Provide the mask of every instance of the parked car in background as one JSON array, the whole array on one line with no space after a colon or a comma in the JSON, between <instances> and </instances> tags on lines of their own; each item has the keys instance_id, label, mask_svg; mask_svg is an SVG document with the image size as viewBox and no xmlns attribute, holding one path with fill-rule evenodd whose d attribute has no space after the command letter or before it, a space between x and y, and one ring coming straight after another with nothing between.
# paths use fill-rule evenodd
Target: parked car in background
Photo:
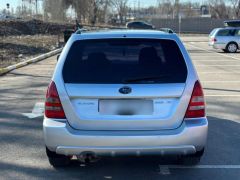
<instances>
[{"instance_id":1,"label":"parked car in background","mask_svg":"<svg viewBox=\"0 0 240 180\"><path fill-rule=\"evenodd\" d=\"M240 27L240 20L226 20L228 21L224 21L224 26L227 27Z\"/></svg>"},{"instance_id":2,"label":"parked car in background","mask_svg":"<svg viewBox=\"0 0 240 180\"><path fill-rule=\"evenodd\" d=\"M169 33L174 33L174 31L172 29L168 28L161 28L158 30L163 31Z\"/></svg>"},{"instance_id":3,"label":"parked car in background","mask_svg":"<svg viewBox=\"0 0 240 180\"><path fill-rule=\"evenodd\" d=\"M224 28L217 28L213 30L212 31L209 36L209 45L213 47L215 49L219 49L225 51L223 52L234 53L238 51L240 47L240 27L226 27Z\"/></svg>"},{"instance_id":4,"label":"parked car in background","mask_svg":"<svg viewBox=\"0 0 240 180\"><path fill-rule=\"evenodd\" d=\"M126 24L126 28L131 29L155 29L155 26L152 25L143 21L131 21L133 22L129 22Z\"/></svg>"},{"instance_id":5,"label":"parked car in background","mask_svg":"<svg viewBox=\"0 0 240 180\"><path fill-rule=\"evenodd\" d=\"M176 34L172 34L159 31L145 30L110 30L106 31L75 33L70 37L60 56L46 95L45 112L43 126L46 149L50 164L56 167L68 165L73 156L81 160L91 159L97 156L142 155L177 155L182 162L198 163L203 153L207 138L208 122L205 113L205 104L203 90L192 62L183 44Z\"/></svg>"}]
</instances>

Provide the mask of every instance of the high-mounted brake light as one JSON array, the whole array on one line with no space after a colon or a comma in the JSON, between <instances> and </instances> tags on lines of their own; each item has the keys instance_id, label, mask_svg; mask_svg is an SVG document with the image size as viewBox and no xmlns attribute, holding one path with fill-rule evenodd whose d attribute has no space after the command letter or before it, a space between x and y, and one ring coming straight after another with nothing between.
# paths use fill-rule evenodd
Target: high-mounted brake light
<instances>
[{"instance_id":1,"label":"high-mounted brake light","mask_svg":"<svg viewBox=\"0 0 240 180\"><path fill-rule=\"evenodd\" d=\"M186 110L185 118L195 118L204 117L205 115L205 103L203 91L201 85L199 81L196 81L196 82L194 86L192 94L188 107L187 112Z\"/></svg>"},{"instance_id":2,"label":"high-mounted brake light","mask_svg":"<svg viewBox=\"0 0 240 180\"><path fill-rule=\"evenodd\" d=\"M66 118L65 115L61 102L59 97L55 83L52 80L50 84L49 84L46 96L45 107L45 116L49 118L62 119Z\"/></svg>"}]
</instances>

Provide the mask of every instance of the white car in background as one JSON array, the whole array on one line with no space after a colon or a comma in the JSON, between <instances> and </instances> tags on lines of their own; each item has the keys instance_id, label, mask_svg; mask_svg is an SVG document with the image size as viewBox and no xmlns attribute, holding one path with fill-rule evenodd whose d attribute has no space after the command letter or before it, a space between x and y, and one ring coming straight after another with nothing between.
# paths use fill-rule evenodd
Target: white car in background
<instances>
[{"instance_id":1,"label":"white car in background","mask_svg":"<svg viewBox=\"0 0 240 180\"><path fill-rule=\"evenodd\" d=\"M223 52L234 53L238 51L240 47L240 27L226 27L224 28L217 28L212 31L209 36L209 45L213 47L215 49L219 49L225 51Z\"/></svg>"}]
</instances>

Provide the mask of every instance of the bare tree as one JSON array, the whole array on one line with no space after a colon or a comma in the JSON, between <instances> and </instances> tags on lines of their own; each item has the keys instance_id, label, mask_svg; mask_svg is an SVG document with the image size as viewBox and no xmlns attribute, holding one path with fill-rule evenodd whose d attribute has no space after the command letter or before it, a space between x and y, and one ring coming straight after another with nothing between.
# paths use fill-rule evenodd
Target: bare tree
<instances>
[{"instance_id":1,"label":"bare tree","mask_svg":"<svg viewBox=\"0 0 240 180\"><path fill-rule=\"evenodd\" d=\"M90 0L90 8L91 6L90 10L91 14L90 15L91 18L90 19L91 24L93 24L93 25L97 22L105 22L105 20L108 8L111 4L110 2L112 1L109 0Z\"/></svg>"},{"instance_id":2,"label":"bare tree","mask_svg":"<svg viewBox=\"0 0 240 180\"><path fill-rule=\"evenodd\" d=\"M233 18L240 18L240 0L228 0L231 5L232 5L233 11Z\"/></svg>"},{"instance_id":3,"label":"bare tree","mask_svg":"<svg viewBox=\"0 0 240 180\"><path fill-rule=\"evenodd\" d=\"M229 10L227 8L224 0L209 0L209 4L211 9L211 13L212 17L220 19L223 18L223 19L225 18L229 18Z\"/></svg>"},{"instance_id":4,"label":"bare tree","mask_svg":"<svg viewBox=\"0 0 240 180\"><path fill-rule=\"evenodd\" d=\"M179 17L180 5L179 0L175 0L174 4L173 15L174 19L176 16L178 18Z\"/></svg>"},{"instance_id":5,"label":"bare tree","mask_svg":"<svg viewBox=\"0 0 240 180\"><path fill-rule=\"evenodd\" d=\"M186 17L193 17L194 16L194 12L192 8L192 3L190 1L185 4L181 6L185 9Z\"/></svg>"},{"instance_id":6,"label":"bare tree","mask_svg":"<svg viewBox=\"0 0 240 180\"><path fill-rule=\"evenodd\" d=\"M74 11L75 11L77 18L80 23L90 23L94 25L98 22L106 22L107 13L111 6L111 0L44 0L44 15L45 19L49 19L65 21L67 12L70 8Z\"/></svg>"},{"instance_id":7,"label":"bare tree","mask_svg":"<svg viewBox=\"0 0 240 180\"><path fill-rule=\"evenodd\" d=\"M63 0L45 0L43 6L44 4L44 19L46 20L50 20L50 19L54 21L65 21L66 19L66 12L68 8L68 7L67 3Z\"/></svg>"},{"instance_id":8,"label":"bare tree","mask_svg":"<svg viewBox=\"0 0 240 180\"><path fill-rule=\"evenodd\" d=\"M127 6L128 0L112 0L112 3L113 5L116 9L120 19L120 23L122 24L123 22L123 18L126 17L128 8Z\"/></svg>"},{"instance_id":9,"label":"bare tree","mask_svg":"<svg viewBox=\"0 0 240 180\"><path fill-rule=\"evenodd\" d=\"M173 17L174 15L174 6L175 0L158 0L158 7L161 15L166 15L168 17L175 18Z\"/></svg>"}]
</instances>

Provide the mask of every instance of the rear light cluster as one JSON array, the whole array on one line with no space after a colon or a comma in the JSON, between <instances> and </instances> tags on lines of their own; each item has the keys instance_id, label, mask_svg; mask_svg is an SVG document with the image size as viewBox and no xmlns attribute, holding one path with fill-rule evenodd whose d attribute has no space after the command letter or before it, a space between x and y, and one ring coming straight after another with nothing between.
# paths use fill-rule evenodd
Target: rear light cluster
<instances>
[{"instance_id":1,"label":"rear light cluster","mask_svg":"<svg viewBox=\"0 0 240 180\"><path fill-rule=\"evenodd\" d=\"M188 107L187 112L186 110L185 118L195 118L204 117L205 115L205 104L203 91L201 85L199 81L196 81L192 94Z\"/></svg>"},{"instance_id":2,"label":"rear light cluster","mask_svg":"<svg viewBox=\"0 0 240 180\"><path fill-rule=\"evenodd\" d=\"M45 110L45 116L49 118L62 119L66 118L65 115L61 102L59 97L55 83L52 80L50 84L48 87L47 94L46 93Z\"/></svg>"},{"instance_id":3,"label":"rear light cluster","mask_svg":"<svg viewBox=\"0 0 240 180\"><path fill-rule=\"evenodd\" d=\"M212 43L213 42L216 42L218 40L215 38L211 38Z\"/></svg>"}]
</instances>

